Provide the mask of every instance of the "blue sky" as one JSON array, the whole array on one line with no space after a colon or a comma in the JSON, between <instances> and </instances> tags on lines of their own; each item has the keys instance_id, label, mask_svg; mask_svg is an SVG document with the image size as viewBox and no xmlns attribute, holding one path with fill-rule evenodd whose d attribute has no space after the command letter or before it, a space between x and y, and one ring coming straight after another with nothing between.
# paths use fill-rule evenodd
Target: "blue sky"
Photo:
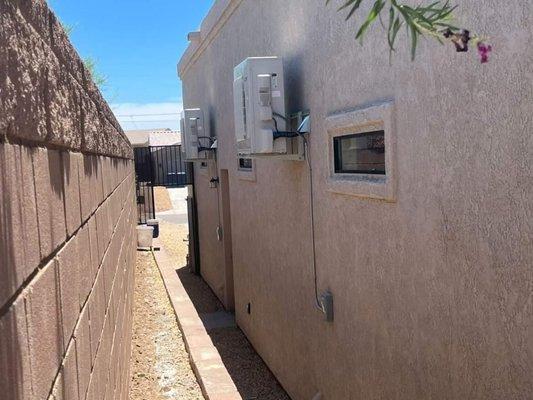
<instances>
[{"instance_id":1,"label":"blue sky","mask_svg":"<svg viewBox=\"0 0 533 400\"><path fill-rule=\"evenodd\" d=\"M187 33L198 29L203 18L211 6L214 0L91 0L87 1L59 0L47 0L62 22L73 27L71 39L82 58L91 57L96 60L98 71L107 77L107 87L102 91L116 114L124 129L169 128L178 129L178 116L150 116L125 117L121 115L159 114L173 113L181 111L181 84L176 72L176 65L188 44L186 37Z\"/></svg>"}]
</instances>

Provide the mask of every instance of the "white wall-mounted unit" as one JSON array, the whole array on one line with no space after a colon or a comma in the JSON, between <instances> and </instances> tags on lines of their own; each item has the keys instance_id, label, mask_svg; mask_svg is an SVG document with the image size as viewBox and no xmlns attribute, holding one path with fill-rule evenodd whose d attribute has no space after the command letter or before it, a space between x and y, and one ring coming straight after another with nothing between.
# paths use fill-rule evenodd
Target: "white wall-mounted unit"
<instances>
[{"instance_id":1,"label":"white wall-mounted unit","mask_svg":"<svg viewBox=\"0 0 533 400\"><path fill-rule=\"evenodd\" d=\"M211 147L215 138L211 138L208 125L205 118L202 109L198 108L191 108L183 110L183 117L181 121L181 127L183 134L183 151L186 161L202 161L210 158L214 150Z\"/></svg>"},{"instance_id":2,"label":"white wall-mounted unit","mask_svg":"<svg viewBox=\"0 0 533 400\"><path fill-rule=\"evenodd\" d=\"M234 107L235 131L238 155L242 157L272 157L291 160L302 160L304 151L302 137L292 137L287 130L284 83L283 59L276 57L252 57L245 60L234 69Z\"/></svg>"}]
</instances>

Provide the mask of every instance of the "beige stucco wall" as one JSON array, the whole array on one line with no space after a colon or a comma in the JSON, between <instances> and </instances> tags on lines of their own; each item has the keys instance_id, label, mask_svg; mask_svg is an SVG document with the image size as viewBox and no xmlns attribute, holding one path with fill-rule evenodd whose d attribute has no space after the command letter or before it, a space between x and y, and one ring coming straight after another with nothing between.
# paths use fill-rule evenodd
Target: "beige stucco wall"
<instances>
[{"instance_id":1,"label":"beige stucco wall","mask_svg":"<svg viewBox=\"0 0 533 400\"><path fill-rule=\"evenodd\" d=\"M196 185L195 190L197 198L202 204L202 210L198 212L199 236L199 241L202 245L200 257L201 258L202 272L204 279L208 282L215 293L220 299L224 299L224 260L220 256L223 252L223 243L218 240L217 229L221 223L220 214L220 207L218 199L218 190L209 187L209 180L217 174L212 163L205 168L195 167L195 180L203 183Z\"/></svg>"},{"instance_id":2,"label":"beige stucco wall","mask_svg":"<svg viewBox=\"0 0 533 400\"><path fill-rule=\"evenodd\" d=\"M185 107L203 107L218 138L218 169L229 169L236 310L237 322L294 400L307 400L320 390L327 400L365 399L530 399L533 394L533 125L533 61L532 2L460 1L461 22L479 32L489 34L495 49L489 64L480 65L475 54L458 54L429 40L421 42L416 62L410 62L406 40L389 65L385 34L377 23L361 46L354 39L354 26L320 0L235 0L219 1L202 26L201 42L191 44L180 64ZM312 115L311 154L314 169L318 283L321 290L330 289L335 297L335 322L328 324L314 307L308 195L309 188L306 163L256 160L256 181L239 179L235 149L232 93L233 67L249 56L277 55L284 58L288 112L309 109ZM384 100L393 101L392 124L396 141L395 202L385 202L338 194L329 189L327 116ZM218 221L216 191L207 187L210 176L196 169L202 274L221 298L224 290L224 248L215 236ZM246 303L252 303L251 315L246 314Z\"/></svg>"},{"instance_id":3,"label":"beige stucco wall","mask_svg":"<svg viewBox=\"0 0 533 400\"><path fill-rule=\"evenodd\" d=\"M132 327L132 307L136 242L135 237L136 215L132 150L126 137L55 16L44 0L20 1L0 0L0 398L12 400L109 399L127 399L129 391L129 362Z\"/></svg>"}]
</instances>

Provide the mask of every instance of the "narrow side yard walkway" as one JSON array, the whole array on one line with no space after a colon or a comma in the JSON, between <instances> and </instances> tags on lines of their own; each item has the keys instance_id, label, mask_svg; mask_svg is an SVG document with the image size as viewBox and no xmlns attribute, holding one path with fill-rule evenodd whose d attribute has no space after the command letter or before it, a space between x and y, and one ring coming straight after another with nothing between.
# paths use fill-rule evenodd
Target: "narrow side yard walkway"
<instances>
[{"instance_id":1,"label":"narrow side yard walkway","mask_svg":"<svg viewBox=\"0 0 533 400\"><path fill-rule=\"evenodd\" d=\"M158 400L163 399L200 400L204 399L189 362L188 355L171 305L157 266L151 252L138 252L137 259L135 283L132 352L132 375L130 395L130 400Z\"/></svg>"},{"instance_id":2,"label":"narrow side yard walkway","mask_svg":"<svg viewBox=\"0 0 533 400\"><path fill-rule=\"evenodd\" d=\"M160 242L175 266L175 279L180 279L204 325L238 391L244 400L290 400L290 398L273 375L242 332L235 324L232 314L225 312L223 306L203 279L191 273L186 266L187 244L184 240L188 234L188 225L170 223L166 221L160 221Z\"/></svg>"}]
</instances>

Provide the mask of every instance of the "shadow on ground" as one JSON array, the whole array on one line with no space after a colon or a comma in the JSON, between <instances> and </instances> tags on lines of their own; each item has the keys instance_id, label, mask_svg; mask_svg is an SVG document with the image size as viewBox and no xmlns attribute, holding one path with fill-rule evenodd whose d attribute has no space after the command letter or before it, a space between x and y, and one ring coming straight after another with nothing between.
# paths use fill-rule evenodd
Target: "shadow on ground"
<instances>
[{"instance_id":1,"label":"shadow on ground","mask_svg":"<svg viewBox=\"0 0 533 400\"><path fill-rule=\"evenodd\" d=\"M243 399L248 400L291 400L274 376L246 338L242 331L235 325L233 316L225 311L223 306L207 284L202 278L190 272L188 266L175 270L180 279L204 324L227 369Z\"/></svg>"}]
</instances>

